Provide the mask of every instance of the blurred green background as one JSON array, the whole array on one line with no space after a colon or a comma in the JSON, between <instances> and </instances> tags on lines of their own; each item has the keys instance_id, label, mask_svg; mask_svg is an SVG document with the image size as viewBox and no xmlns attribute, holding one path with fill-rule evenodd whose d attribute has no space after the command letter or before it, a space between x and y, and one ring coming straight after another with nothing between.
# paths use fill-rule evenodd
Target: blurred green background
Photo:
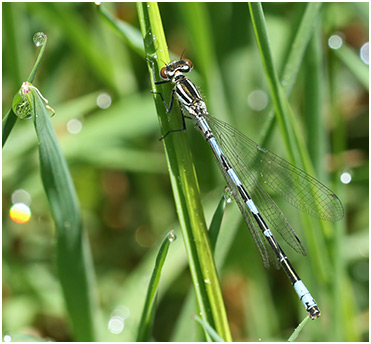
<instances>
[{"instance_id":1,"label":"blurred green background","mask_svg":"<svg viewBox=\"0 0 371 344\"><path fill-rule=\"evenodd\" d=\"M175 229L179 239L170 247L170 255L163 270L153 336L156 341L199 340L199 328L189 316L197 312L194 307L183 307L192 286L172 196L156 113L150 89L148 70L144 58L132 49L101 19L93 3L2 3L3 52L3 116L9 111L13 97L29 73L38 52L31 38L40 30L48 35L48 45L34 83L56 111L56 116L51 119L73 176L94 258L102 317L102 339L108 341L129 341L135 339L137 322L144 300L146 288L159 244L170 229ZM346 211L344 220L323 236L331 266L341 261L342 278L329 275L327 280L316 276L312 261L314 252L308 252L308 257L301 257L291 251L286 252L322 309L322 318L307 324L299 339L303 341L367 341L369 333L368 200L369 171L368 166L368 70L359 57L359 51L368 40L368 3L325 3L321 10L321 17L314 28L319 38L320 66L312 67L310 55L305 57L289 102L305 133L311 118L307 113L311 94L307 82L315 69L321 71L319 81L322 97L320 118L325 132L321 148L324 154L315 166L318 177L340 196ZM3 337L7 332L15 338L21 334L61 341L74 340L54 266L55 230L39 175L37 141L31 120L18 121L3 149L3 233L2 237L3 267ZM190 77L201 88L211 114L228 122L258 142L268 116L271 101L251 23L248 5L243 3L160 3L160 9L169 48L175 58L183 55L193 61L195 68ZM286 340L304 316L302 306L282 271L266 271L235 204L228 205L218 246L217 264L232 334L235 341ZM282 69L287 50L306 3L264 3L264 10L277 70ZM188 131L208 224L224 189L224 183L207 145L189 122ZM26 190L22 197L28 196L32 216L26 224L17 224L10 219L9 212L17 190ZM103 3L105 9L138 30L138 21L135 3ZM276 200L305 243L306 239L300 231L300 218L296 210ZM279 131L275 130L267 147L285 158L285 151ZM328 39L334 35L333 41L342 40L351 55L330 48ZM336 302L334 281L341 282L340 308ZM111 324L118 314L124 320L121 332ZM341 255L331 255L335 240L340 240ZM351 174L350 184L341 184L340 179L344 172Z\"/></svg>"}]
</instances>

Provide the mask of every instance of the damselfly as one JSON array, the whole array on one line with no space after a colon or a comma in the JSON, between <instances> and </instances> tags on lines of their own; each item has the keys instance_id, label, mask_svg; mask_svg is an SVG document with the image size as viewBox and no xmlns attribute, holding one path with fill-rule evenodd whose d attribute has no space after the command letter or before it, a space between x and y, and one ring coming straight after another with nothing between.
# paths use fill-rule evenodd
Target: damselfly
<instances>
[{"instance_id":1,"label":"damselfly","mask_svg":"<svg viewBox=\"0 0 371 344\"><path fill-rule=\"evenodd\" d=\"M269 261L283 268L312 320L320 316L320 311L315 301L294 269L270 229L277 231L289 245L304 256L306 252L299 238L281 211L262 186L266 186L276 193L280 194L283 198L298 209L323 220L334 221L340 220L343 216L343 207L337 196L323 184L303 171L268 150L263 148L231 126L211 116L197 88L184 74L190 72L193 67L191 60L181 59L170 63L161 69L160 75L163 80L157 81L155 75L154 62L147 59L152 65L153 74L156 85L171 82L174 86L168 106L159 92L167 112L171 112L175 95L179 101L184 120L183 108L187 111L212 149L219 165L229 186L263 259L265 267L269 267Z\"/></svg>"}]
</instances>

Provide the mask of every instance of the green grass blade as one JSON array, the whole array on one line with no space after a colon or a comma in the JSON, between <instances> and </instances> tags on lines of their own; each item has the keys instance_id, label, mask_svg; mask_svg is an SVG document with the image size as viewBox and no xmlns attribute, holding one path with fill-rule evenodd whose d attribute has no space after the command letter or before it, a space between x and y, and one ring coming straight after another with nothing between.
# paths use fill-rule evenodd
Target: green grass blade
<instances>
[{"instance_id":1,"label":"green grass blade","mask_svg":"<svg viewBox=\"0 0 371 344\"><path fill-rule=\"evenodd\" d=\"M200 198L199 190L188 142L184 133L179 133L175 135L168 135L163 141L169 167L171 181L184 241L187 253L198 305L203 319L214 326L220 335L227 341L231 341L231 336L212 252L210 245ZM161 18L158 10L157 3L138 3L138 10L143 38L147 55L152 56L157 55L156 61L170 61L166 42L163 31ZM166 112L160 97L155 94L155 102L161 124L162 133L166 134L169 130L182 128L182 122L179 112L175 111L169 116ZM156 86L152 80L152 91L161 91L165 99L170 99L171 87L167 85L160 87ZM149 65L149 71L152 79L152 73Z\"/></svg>"},{"instance_id":2,"label":"green grass blade","mask_svg":"<svg viewBox=\"0 0 371 344\"><path fill-rule=\"evenodd\" d=\"M343 62L358 80L365 88L368 92L369 88L369 67L363 63L359 56L351 47L344 43L339 49L333 50L335 55Z\"/></svg>"},{"instance_id":3,"label":"green grass blade","mask_svg":"<svg viewBox=\"0 0 371 344\"><path fill-rule=\"evenodd\" d=\"M323 96L325 88L324 81L324 71L322 67L322 58L323 54L320 30L320 26L318 25L315 30L312 37L308 45L307 53L305 57L305 86L306 94L304 106L304 113L308 144L308 152L313 163L316 173L320 180L325 180L323 161L323 157L326 153L326 126L323 125L322 114L322 106L324 98Z\"/></svg>"},{"instance_id":4,"label":"green grass blade","mask_svg":"<svg viewBox=\"0 0 371 344\"><path fill-rule=\"evenodd\" d=\"M117 19L111 16L111 15L101 4L97 4L97 8L98 12L102 17L115 32L119 34L119 36L123 39L126 44L132 48L135 52L141 56L143 56L144 52L143 42L141 34L136 28L130 25L123 21Z\"/></svg>"},{"instance_id":5,"label":"green grass blade","mask_svg":"<svg viewBox=\"0 0 371 344\"><path fill-rule=\"evenodd\" d=\"M285 100L283 97L283 92L273 63L273 59L270 46L267 29L261 3L250 3L249 4L250 13L256 38L262 61L266 76L267 77L275 110L276 117L281 130L284 142L291 161L295 161L295 157L293 149L294 144L293 143L291 128L289 124L289 117L286 111L285 104Z\"/></svg>"},{"instance_id":6,"label":"green grass blade","mask_svg":"<svg viewBox=\"0 0 371 344\"><path fill-rule=\"evenodd\" d=\"M308 3L302 18L301 18L299 26L296 31L295 37L289 46L289 50L286 54L287 58L280 76L281 84L285 92L286 96L289 96L296 81L297 75L302 62L306 47L312 33L313 28L316 22L318 21L320 13L321 3ZM260 136L261 138L259 141L262 146L266 146L268 141L272 136L271 134L276 122L276 118L273 111L270 111L270 115Z\"/></svg>"},{"instance_id":7,"label":"green grass blade","mask_svg":"<svg viewBox=\"0 0 371 344\"><path fill-rule=\"evenodd\" d=\"M277 118L289 158L294 163L300 166L307 173L313 175L314 171L305 142L305 136L298 124L296 119L293 114L291 108L277 77L273 62L268 36L261 4L257 3L249 3L250 11L259 48L271 90L271 94L273 101ZM318 277L323 282L328 281L332 273L331 267L328 255L322 253L326 252L323 233L331 231L331 223L317 222L315 226L306 215L302 215L303 225L307 238L307 242Z\"/></svg>"},{"instance_id":8,"label":"green grass blade","mask_svg":"<svg viewBox=\"0 0 371 344\"><path fill-rule=\"evenodd\" d=\"M219 202L212 219L209 229L210 244L213 250L214 250L220 229L227 201L226 200L224 192Z\"/></svg>"},{"instance_id":9,"label":"green grass blade","mask_svg":"<svg viewBox=\"0 0 371 344\"><path fill-rule=\"evenodd\" d=\"M3 148L5 144L7 139L9 136L17 120L17 117L12 110L9 110L7 114L2 121L2 146Z\"/></svg>"},{"instance_id":10,"label":"green grass blade","mask_svg":"<svg viewBox=\"0 0 371 344\"><path fill-rule=\"evenodd\" d=\"M88 240L83 230L80 212L76 193L67 164L61 151L47 113L44 102L36 91L32 90L32 95L34 114L34 123L39 143L40 168L42 180L57 230L57 267L63 293L74 331L76 340L81 341L93 341L98 340L97 336L99 325L97 321L97 299L95 293L95 278Z\"/></svg>"},{"instance_id":11,"label":"green grass blade","mask_svg":"<svg viewBox=\"0 0 371 344\"><path fill-rule=\"evenodd\" d=\"M166 236L159 250L156 260L155 265L149 284L148 288L145 302L139 326L138 333L136 341L141 342L150 340L150 334L154 318L155 301L159 284L160 279L162 270L167 254L170 245L176 238L174 231L170 231Z\"/></svg>"},{"instance_id":12,"label":"green grass blade","mask_svg":"<svg viewBox=\"0 0 371 344\"><path fill-rule=\"evenodd\" d=\"M291 342L295 341L304 327L304 326L310 318L308 317L310 316L306 316L303 320L296 328L287 341L290 342Z\"/></svg>"},{"instance_id":13,"label":"green grass blade","mask_svg":"<svg viewBox=\"0 0 371 344\"><path fill-rule=\"evenodd\" d=\"M202 327L205 331L206 332L207 332L214 342L224 342L224 341L218 334L215 330L215 329L211 327L208 323L201 319L199 316L195 315L193 317Z\"/></svg>"},{"instance_id":14,"label":"green grass blade","mask_svg":"<svg viewBox=\"0 0 371 344\"><path fill-rule=\"evenodd\" d=\"M5 143L11 132L17 120L17 117L13 111L14 110L9 110L6 116L3 118L2 123L2 146L4 147ZM44 41L46 42L42 45L37 58L29 76L27 79L27 81L32 83L33 81L39 66L46 47L47 40Z\"/></svg>"}]
</instances>

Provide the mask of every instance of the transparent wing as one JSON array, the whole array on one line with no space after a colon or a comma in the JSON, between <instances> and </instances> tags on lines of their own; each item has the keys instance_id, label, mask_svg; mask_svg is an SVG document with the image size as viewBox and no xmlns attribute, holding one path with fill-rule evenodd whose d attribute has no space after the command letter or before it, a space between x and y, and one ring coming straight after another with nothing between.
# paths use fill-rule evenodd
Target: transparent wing
<instances>
[{"instance_id":1,"label":"transparent wing","mask_svg":"<svg viewBox=\"0 0 371 344\"><path fill-rule=\"evenodd\" d=\"M254 178L258 181L265 187L278 194L289 203L298 209L314 217L329 221L338 221L343 217L344 213L343 207L338 197L328 188L320 182L306 173L270 151L260 146L256 143L228 124L219 120L207 114L206 118L218 141L228 158L237 162L237 166L232 166L239 170L238 176L243 175L246 180L251 183L246 175L246 170L253 174Z\"/></svg>"},{"instance_id":2,"label":"transparent wing","mask_svg":"<svg viewBox=\"0 0 371 344\"><path fill-rule=\"evenodd\" d=\"M221 169L232 192L234 198L243 216L248 227L252 237L256 245L263 260L264 265L267 270L270 266L270 261L276 269L279 269L280 267L279 263L271 248L269 246L261 230L257 226L257 224L251 213L248 209L240 194L237 189L237 188L226 171L222 167Z\"/></svg>"},{"instance_id":3,"label":"transparent wing","mask_svg":"<svg viewBox=\"0 0 371 344\"><path fill-rule=\"evenodd\" d=\"M237 154L238 150L233 138L230 137L230 133L220 129L220 127L214 126L214 122L209 120L211 117L207 117L210 126L224 154L256 205L259 211L272 230L280 234L283 239L296 251L301 254L306 255L305 249L299 238L279 208L263 188L257 180L256 176L256 172L247 165L244 160L244 156ZM251 216L250 212L234 184L230 179L229 175L221 168L229 185L233 192L233 195L248 225L251 233L262 255L266 268L267 266L267 255L262 248L262 244L257 239L263 237L260 229L256 227L255 221ZM276 263L277 259L275 257L269 261ZM266 240L263 238L261 241L266 245ZM270 253L271 249L266 252Z\"/></svg>"}]
</instances>

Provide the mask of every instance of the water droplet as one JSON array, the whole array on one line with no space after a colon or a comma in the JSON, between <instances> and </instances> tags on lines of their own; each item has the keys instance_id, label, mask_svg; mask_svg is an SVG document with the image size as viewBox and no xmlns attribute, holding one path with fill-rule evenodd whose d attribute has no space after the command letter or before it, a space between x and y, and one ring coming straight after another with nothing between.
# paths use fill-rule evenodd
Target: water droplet
<instances>
[{"instance_id":1,"label":"water droplet","mask_svg":"<svg viewBox=\"0 0 371 344\"><path fill-rule=\"evenodd\" d=\"M171 243L176 240L177 237L176 236L174 232L174 230L171 230L168 235L168 239L170 243Z\"/></svg>"},{"instance_id":2,"label":"water droplet","mask_svg":"<svg viewBox=\"0 0 371 344\"><path fill-rule=\"evenodd\" d=\"M233 199L233 194L231 190L227 185L224 190L224 197L227 203L232 203Z\"/></svg>"},{"instance_id":3,"label":"water droplet","mask_svg":"<svg viewBox=\"0 0 371 344\"><path fill-rule=\"evenodd\" d=\"M30 98L30 88L31 84L27 82L23 82L21 87L18 93L14 96L12 104L12 109L16 116L20 118L21 119L28 119L32 117L32 112L31 110L29 96Z\"/></svg>"},{"instance_id":4,"label":"water droplet","mask_svg":"<svg viewBox=\"0 0 371 344\"><path fill-rule=\"evenodd\" d=\"M363 44L360 50L360 56L362 61L367 65L369 65L369 42L365 42L367 43Z\"/></svg>"},{"instance_id":5,"label":"water droplet","mask_svg":"<svg viewBox=\"0 0 371 344\"><path fill-rule=\"evenodd\" d=\"M210 280L209 279L205 279L204 282L207 284L211 284Z\"/></svg>"},{"instance_id":6,"label":"water droplet","mask_svg":"<svg viewBox=\"0 0 371 344\"><path fill-rule=\"evenodd\" d=\"M95 5L100 6L102 2L95 2Z\"/></svg>"},{"instance_id":7,"label":"water droplet","mask_svg":"<svg viewBox=\"0 0 371 344\"><path fill-rule=\"evenodd\" d=\"M37 47L42 46L46 43L47 39L47 35L46 35L42 32L37 32L33 37L33 41Z\"/></svg>"},{"instance_id":8,"label":"water droplet","mask_svg":"<svg viewBox=\"0 0 371 344\"><path fill-rule=\"evenodd\" d=\"M265 153L267 152L267 149L264 148L258 145L257 144L257 149Z\"/></svg>"}]
</instances>

